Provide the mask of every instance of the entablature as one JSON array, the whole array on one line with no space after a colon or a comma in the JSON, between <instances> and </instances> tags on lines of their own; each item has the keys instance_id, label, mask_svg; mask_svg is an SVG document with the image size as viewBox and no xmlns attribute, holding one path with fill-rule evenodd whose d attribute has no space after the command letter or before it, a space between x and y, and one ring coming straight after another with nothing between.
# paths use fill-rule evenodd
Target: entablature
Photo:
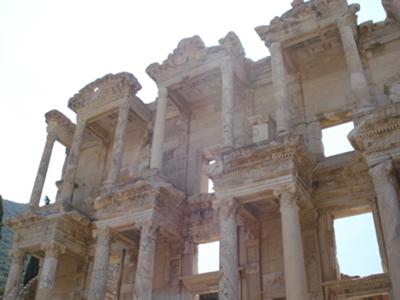
<instances>
[{"instance_id":1,"label":"entablature","mask_svg":"<svg viewBox=\"0 0 400 300\"><path fill-rule=\"evenodd\" d=\"M269 48L273 42L283 43L286 46L295 44L308 39L325 28L334 26L335 28L338 19L347 13L353 15L355 20L355 12L359 10L359 5L347 5L347 1L343 0L336 0L332 1L322 0L305 1L295 1L292 5L292 9L287 12L280 17L274 18L269 25L259 26L254 29ZM353 26L355 27L355 21Z\"/></svg>"},{"instance_id":2,"label":"entablature","mask_svg":"<svg viewBox=\"0 0 400 300\"><path fill-rule=\"evenodd\" d=\"M301 136L295 136L291 137L285 136L276 140L264 143L255 144L223 153L209 174L214 180L216 193L216 197L222 199L229 197L242 198L253 198L259 201L260 195L268 198L267 194L273 198L272 192L277 189L294 189L300 192L302 200L309 204L311 198L310 193L312 188L311 173L315 165L311 155L308 151Z\"/></svg>"},{"instance_id":3,"label":"entablature","mask_svg":"<svg viewBox=\"0 0 400 300\"><path fill-rule=\"evenodd\" d=\"M151 122L152 115L150 110L147 107L135 94L141 89L141 85L132 74L125 72L115 74L108 74L87 85L71 98L68 103L68 107L78 114L81 119L92 119L102 115L107 114L118 109L122 105L127 102L129 104L128 109L132 110L140 119L147 123Z\"/></svg>"},{"instance_id":4,"label":"entablature","mask_svg":"<svg viewBox=\"0 0 400 300\"><path fill-rule=\"evenodd\" d=\"M42 210L40 209L36 212L26 212L19 216L6 220L5 224L14 231L13 244L13 248L22 249L28 252L34 253L40 251L43 244L52 243L54 242L64 246L67 252L76 255L86 255L87 251L87 246L90 239L90 220L76 211L56 213L45 215L41 214Z\"/></svg>"},{"instance_id":5,"label":"entablature","mask_svg":"<svg viewBox=\"0 0 400 300\"><path fill-rule=\"evenodd\" d=\"M358 124L349 135L349 139L353 147L358 151L362 152L369 166L373 166L387 159L392 159L397 163L400 159L400 103L394 103L394 104L377 108L368 114L360 119Z\"/></svg>"}]
</instances>

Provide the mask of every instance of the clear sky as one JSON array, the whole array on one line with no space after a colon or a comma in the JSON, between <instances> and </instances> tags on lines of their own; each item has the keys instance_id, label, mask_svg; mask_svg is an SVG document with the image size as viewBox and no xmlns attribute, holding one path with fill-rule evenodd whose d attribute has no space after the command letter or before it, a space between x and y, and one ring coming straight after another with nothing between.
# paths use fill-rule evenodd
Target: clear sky
<instances>
[{"instance_id":1,"label":"clear sky","mask_svg":"<svg viewBox=\"0 0 400 300\"><path fill-rule=\"evenodd\" d=\"M182 38L199 34L208 46L219 44L218 40L232 30L238 34L249 58L257 60L270 54L254 30L255 26L268 24L274 16L280 15L289 9L291 0L270 1L205 0L201 1L183 0L158 1L154 0L139 1L123 0L106 1L100 0L71 0L67 1L37 0L0 0L0 9L0 192L4 198L19 202L28 202L44 144L46 135L44 113L52 109L58 109L75 121L75 116L67 107L67 101L82 87L105 74L126 71L133 73L139 80L144 88L138 93L144 102L153 102L156 94L155 84L145 73L145 67L154 62L162 62ZM59 178L64 156L63 147L57 146L54 151L44 193L54 200L55 194L54 182ZM381 21L384 15L380 0L351 0L361 4L360 21L370 20Z\"/></svg>"}]
</instances>

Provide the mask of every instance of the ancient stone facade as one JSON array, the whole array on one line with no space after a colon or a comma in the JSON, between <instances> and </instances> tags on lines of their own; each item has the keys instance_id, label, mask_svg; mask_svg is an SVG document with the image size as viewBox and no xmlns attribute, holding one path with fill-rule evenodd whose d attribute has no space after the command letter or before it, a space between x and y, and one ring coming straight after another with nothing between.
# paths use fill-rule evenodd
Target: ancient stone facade
<instances>
[{"instance_id":1,"label":"ancient stone facade","mask_svg":"<svg viewBox=\"0 0 400 300\"><path fill-rule=\"evenodd\" d=\"M162 64L154 63L147 68L147 73L157 84L159 92L155 103L145 104L136 94L142 87L130 73L109 74L87 85L69 100L68 106L78 115L75 124L58 111L47 112L48 136L32 193L29 211L7 223L14 231L11 268L4 299L17 299L22 289L19 281L24 257L29 254L40 259L40 272L34 283L36 299L149 299L193 300L203 294L218 293L221 300L400 299L400 221L399 198L400 138L400 8L399 0L383 1L388 17L385 22L356 24L358 5L350 5L344 0L295 0L290 11L271 21L270 25L257 27L256 31L272 55L255 62L248 59L237 36L231 31L214 47L206 47L199 36L183 39ZM338 217L368 211L373 213L384 273L357 279L341 277L336 260L333 220ZM40 208L39 204L53 146L55 140L66 146L67 155L55 203ZM348 137L356 151L329 157L324 157L321 129L353 120L355 127ZM220 269L214 273L197 274L197 244L220 240ZM207 191L208 177L214 181L215 194Z\"/></svg>"}]
</instances>

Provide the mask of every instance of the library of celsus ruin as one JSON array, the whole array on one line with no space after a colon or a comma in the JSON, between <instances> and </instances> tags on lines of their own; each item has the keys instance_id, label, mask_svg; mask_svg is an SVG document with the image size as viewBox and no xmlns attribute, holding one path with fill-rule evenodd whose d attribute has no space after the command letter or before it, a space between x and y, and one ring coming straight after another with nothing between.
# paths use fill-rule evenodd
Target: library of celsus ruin
<instances>
[{"instance_id":1,"label":"library of celsus ruin","mask_svg":"<svg viewBox=\"0 0 400 300\"><path fill-rule=\"evenodd\" d=\"M158 96L155 102L142 101L136 94L142 87L131 73L109 74L88 84L69 100L68 107L77 114L75 123L55 109L46 113L47 137L27 212L6 222L14 233L11 264L4 299L50 299L229 300L400 299L400 211L399 207L400 157L400 0L381 0L387 16L384 22L356 24L359 5L342 0L294 0L290 10L255 30L271 55L255 62L247 58L239 38L231 31L217 45L207 48L199 36L183 39L162 63L153 63L145 70L158 86ZM383 272L365 277L352 277L341 274L336 255L334 219L372 212ZM67 153L55 202L44 206L39 205L54 142L64 145ZM354 128L347 137L355 150L327 157L324 153L322 130L353 121ZM219 240L219 270L205 273L198 272L198 245ZM24 287L20 280L26 256L39 258L39 273Z\"/></svg>"}]
</instances>

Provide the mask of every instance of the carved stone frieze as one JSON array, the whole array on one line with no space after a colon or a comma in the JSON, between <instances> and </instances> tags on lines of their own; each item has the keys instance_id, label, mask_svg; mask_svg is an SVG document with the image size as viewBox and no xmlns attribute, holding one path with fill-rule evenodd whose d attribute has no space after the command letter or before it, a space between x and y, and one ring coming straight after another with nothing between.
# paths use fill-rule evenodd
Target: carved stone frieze
<instances>
[{"instance_id":1,"label":"carved stone frieze","mask_svg":"<svg viewBox=\"0 0 400 300\"><path fill-rule=\"evenodd\" d=\"M116 74L108 74L101 78L87 85L69 100L68 106L75 112L84 107L90 105L96 102L101 103L105 101L109 101L116 98L131 96L135 95L141 88L141 86L137 79L130 73L123 72Z\"/></svg>"}]
</instances>

